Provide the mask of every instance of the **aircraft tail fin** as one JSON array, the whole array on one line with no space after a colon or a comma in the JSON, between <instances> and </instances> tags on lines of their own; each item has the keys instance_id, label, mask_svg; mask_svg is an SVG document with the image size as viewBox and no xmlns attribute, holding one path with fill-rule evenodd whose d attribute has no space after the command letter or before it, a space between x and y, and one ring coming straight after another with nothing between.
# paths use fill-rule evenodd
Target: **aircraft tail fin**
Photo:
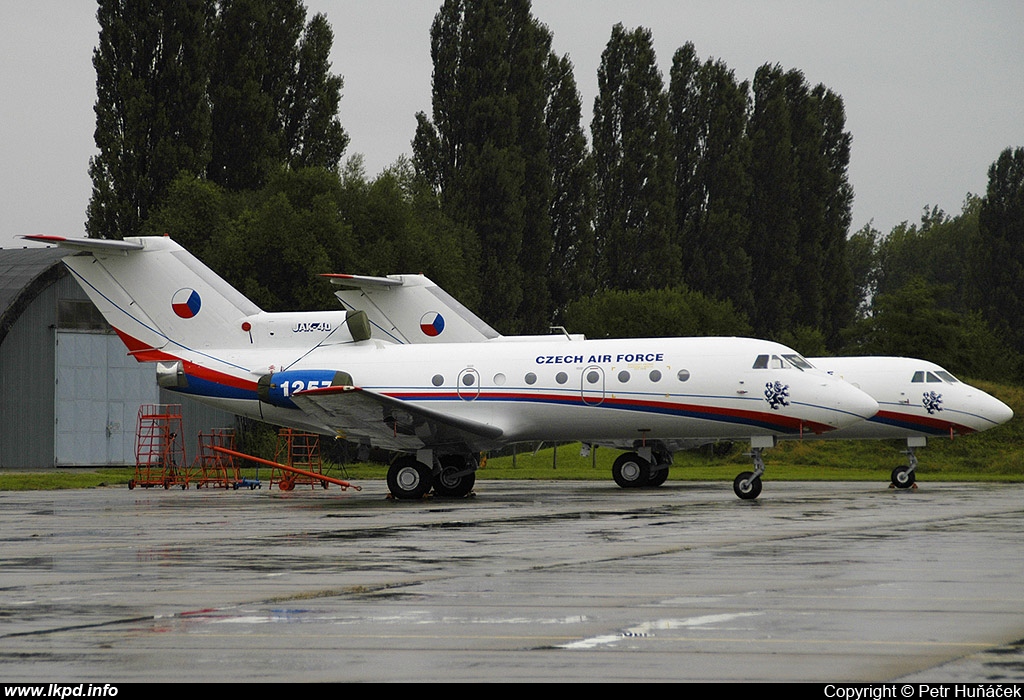
<instances>
[{"instance_id":1,"label":"aircraft tail fin","mask_svg":"<svg viewBox=\"0 0 1024 700\"><path fill-rule=\"evenodd\" d=\"M162 359L160 350L202 350L215 341L221 348L232 344L224 339L237 332L239 345L248 344L249 338L242 328L242 319L262 312L257 306L169 237L136 237L121 241L50 236L24 236L28 239L57 245L90 254L68 256L64 261L98 309L123 340L132 354L141 361Z\"/></svg>"},{"instance_id":2,"label":"aircraft tail fin","mask_svg":"<svg viewBox=\"0 0 1024 700\"><path fill-rule=\"evenodd\" d=\"M403 344L420 343L480 342L500 337L499 333L424 275L393 275L386 277L377 277L341 274L323 275L342 288L334 293L346 309L366 311L373 330L374 337Z\"/></svg>"}]
</instances>

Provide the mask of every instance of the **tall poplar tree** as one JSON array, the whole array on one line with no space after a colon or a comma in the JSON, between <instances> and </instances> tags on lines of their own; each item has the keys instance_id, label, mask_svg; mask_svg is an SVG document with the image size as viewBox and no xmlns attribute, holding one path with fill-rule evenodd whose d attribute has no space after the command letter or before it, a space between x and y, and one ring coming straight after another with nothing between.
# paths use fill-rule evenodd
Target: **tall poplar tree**
<instances>
[{"instance_id":1,"label":"tall poplar tree","mask_svg":"<svg viewBox=\"0 0 1024 700\"><path fill-rule=\"evenodd\" d=\"M845 108L841 97L819 84L812 92L821 130L818 150L822 165L820 177L825 184L822 194L824 202L821 243L823 268L821 309L822 315L820 326L828 348L837 350L841 342L841 331L854 321L858 300L851 262L848 258L847 250L852 218L853 189L847 177L853 137L846 129Z\"/></svg>"},{"instance_id":2,"label":"tall poplar tree","mask_svg":"<svg viewBox=\"0 0 1024 700\"><path fill-rule=\"evenodd\" d=\"M792 157L792 131L784 74L779 66L766 66L757 69L753 83L754 104L749 126L752 151L751 174L753 186L750 211L751 233L748 251L755 262L753 270L753 289L757 303L752 319L754 332L762 336L776 335L790 326L792 311L798 300L792 277L798 273L798 236L797 213L800 203L794 163Z\"/></svg>"},{"instance_id":3,"label":"tall poplar tree","mask_svg":"<svg viewBox=\"0 0 1024 700\"><path fill-rule=\"evenodd\" d=\"M544 114L546 99L544 69L550 48L550 32L531 17L529 0L482 0L470 3L459 0L445 0L431 27L431 52L433 63L432 119L420 112L413 146L416 171L436 188L446 215L476 232L480 242L480 271L484 286L479 314L503 333L529 331L549 324L550 306L545 285L526 284L527 274L536 277L545 273L551 242L549 207L551 179Z\"/></svg>"},{"instance_id":4,"label":"tall poplar tree","mask_svg":"<svg viewBox=\"0 0 1024 700\"><path fill-rule=\"evenodd\" d=\"M283 165L324 167L336 171L348 140L337 117L343 79L330 73L329 57L333 36L325 17L317 15L306 25L306 9L300 0L222 0L214 31L214 55L210 89L212 112L212 159L207 173L214 182L233 190L261 188L275 169Z\"/></svg>"},{"instance_id":5,"label":"tall poplar tree","mask_svg":"<svg viewBox=\"0 0 1024 700\"><path fill-rule=\"evenodd\" d=\"M851 137L845 130L845 117L841 98L820 85L810 90L800 70L783 71L779 66L765 65L756 72L753 89L754 104L749 126L752 154L752 193L749 218L752 228L749 251L754 262L754 296L758 300L753 317L755 332L773 337L802 328L820 331L829 347L834 349L839 343L839 330L853 319L855 307L854 283L845 252L851 218L852 192L847 176Z\"/></svg>"},{"instance_id":6,"label":"tall poplar tree","mask_svg":"<svg viewBox=\"0 0 1024 700\"><path fill-rule=\"evenodd\" d=\"M1016 351L1024 353L1024 289L1020 286L1024 275L1024 148L1013 149L1006 148L989 168L987 190L978 214L979 238L975 256L976 299L987 321L1004 335Z\"/></svg>"},{"instance_id":7,"label":"tall poplar tree","mask_svg":"<svg viewBox=\"0 0 1024 700\"><path fill-rule=\"evenodd\" d=\"M333 43L333 31L324 14L316 14L307 25L298 46L295 73L288 90L283 122L285 156L286 162L293 168L318 167L337 172L349 139L338 118L343 78L331 73L329 57Z\"/></svg>"},{"instance_id":8,"label":"tall poplar tree","mask_svg":"<svg viewBox=\"0 0 1024 700\"><path fill-rule=\"evenodd\" d=\"M214 0L161 0L144 5L128 0L99 0L97 16L100 27L99 44L93 55L97 89L95 142L99 151L88 167L94 187L87 211L86 231L90 237L115 238L137 235L144 220L160 202L174 178L182 170L201 172L210 160L210 118L207 96L210 43L209 27L214 15Z\"/></svg>"},{"instance_id":9,"label":"tall poplar tree","mask_svg":"<svg viewBox=\"0 0 1024 700\"><path fill-rule=\"evenodd\" d=\"M593 198L593 160L588 150L586 136L581 125L581 101L573 73L573 66L567 55L561 58L552 54L548 61L547 76L549 96L546 117L549 140L549 154L552 171L552 197L550 210L553 242L547 276L556 322L562 322L566 307L575 300L589 296L595 291L594 269Z\"/></svg>"},{"instance_id":10,"label":"tall poplar tree","mask_svg":"<svg viewBox=\"0 0 1024 700\"><path fill-rule=\"evenodd\" d=\"M672 141L668 121L668 102L661 74L657 67L650 30L641 27L629 32L616 23L603 53L598 73L598 89L591 128L595 163L596 208L595 231L599 261L599 279L606 287L625 290L658 288L670 285L677 280L680 268L680 252L675 240Z\"/></svg>"},{"instance_id":11,"label":"tall poplar tree","mask_svg":"<svg viewBox=\"0 0 1024 700\"><path fill-rule=\"evenodd\" d=\"M692 44L686 44L674 56L670 85L670 122L673 130L676 167L676 222L683 263L683 278L690 287L711 296L732 301L738 309L749 314L753 306L751 287L752 262L747 250L750 227L748 216L750 193L750 148L746 133L747 104L749 87L746 82L737 83L733 72L720 61L697 62Z\"/></svg>"}]
</instances>

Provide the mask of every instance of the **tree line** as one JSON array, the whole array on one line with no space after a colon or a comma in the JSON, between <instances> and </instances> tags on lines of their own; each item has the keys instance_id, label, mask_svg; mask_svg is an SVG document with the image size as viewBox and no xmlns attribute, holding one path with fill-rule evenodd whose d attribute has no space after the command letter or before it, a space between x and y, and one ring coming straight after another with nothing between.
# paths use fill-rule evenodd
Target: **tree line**
<instances>
[{"instance_id":1,"label":"tree line","mask_svg":"<svg viewBox=\"0 0 1024 700\"><path fill-rule=\"evenodd\" d=\"M88 235L103 237L169 233L267 310L322 308L330 292L317 274L334 271L374 274L424 272L503 333L539 333L556 324L591 336L750 334L784 341L805 353L911 353L976 377L1020 377L1024 293L1018 290L1024 258L1024 150L1007 150L991 168L988 194L969 198L959 217L926 208L920 225L901 224L886 236L868 226L850 236L852 189L847 177L851 145L842 98L823 85L809 85L801 71L767 63L742 82L722 60L700 58L689 42L674 53L667 83L658 66L649 29L613 26L601 60L588 132L570 58L553 53L551 31L533 16L529 0L444 0L429 30L433 69L431 109L418 113L411 154L370 179L357 155L341 161L349 141L338 116L343 83L328 61L334 34L322 14L309 19L300 0L164 0L143 11L128 0L99 0L100 44L96 50L98 154L89 165L94 184L87 220Z\"/></svg>"}]
</instances>

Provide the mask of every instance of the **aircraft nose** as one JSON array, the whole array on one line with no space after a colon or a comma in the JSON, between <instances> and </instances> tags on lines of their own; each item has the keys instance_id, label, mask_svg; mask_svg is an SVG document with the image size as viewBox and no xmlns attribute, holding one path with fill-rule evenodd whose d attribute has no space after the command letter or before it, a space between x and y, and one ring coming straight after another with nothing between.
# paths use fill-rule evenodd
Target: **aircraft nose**
<instances>
[{"instance_id":1,"label":"aircraft nose","mask_svg":"<svg viewBox=\"0 0 1024 700\"><path fill-rule=\"evenodd\" d=\"M1012 409L1007 405L998 399L989 395L990 403L985 407L984 416L998 425L1005 423L1012 419L1014 414Z\"/></svg>"},{"instance_id":2,"label":"aircraft nose","mask_svg":"<svg viewBox=\"0 0 1024 700\"><path fill-rule=\"evenodd\" d=\"M879 406L877 402L872 396L844 381L838 379L835 394L839 410L839 418L837 427L842 428L870 418L878 412Z\"/></svg>"}]
</instances>

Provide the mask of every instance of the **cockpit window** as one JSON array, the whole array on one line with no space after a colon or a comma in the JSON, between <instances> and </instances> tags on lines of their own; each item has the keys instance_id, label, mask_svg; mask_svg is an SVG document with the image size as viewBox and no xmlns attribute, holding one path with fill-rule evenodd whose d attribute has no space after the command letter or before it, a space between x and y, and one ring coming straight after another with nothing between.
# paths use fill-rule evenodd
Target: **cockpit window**
<instances>
[{"instance_id":1,"label":"cockpit window","mask_svg":"<svg viewBox=\"0 0 1024 700\"><path fill-rule=\"evenodd\" d=\"M924 377L925 373L922 371L918 371L914 373L912 380L913 383L924 383Z\"/></svg>"},{"instance_id":2,"label":"cockpit window","mask_svg":"<svg viewBox=\"0 0 1024 700\"><path fill-rule=\"evenodd\" d=\"M810 370L815 368L806 359L799 355L792 354L782 356L795 367L801 370Z\"/></svg>"},{"instance_id":3,"label":"cockpit window","mask_svg":"<svg viewBox=\"0 0 1024 700\"><path fill-rule=\"evenodd\" d=\"M952 383L956 381L949 373L940 371L934 373L930 371L918 371L914 373L912 380L913 383L920 383L924 382L931 383L942 383L945 377L936 376L945 374L949 377L948 381Z\"/></svg>"},{"instance_id":4,"label":"cockpit window","mask_svg":"<svg viewBox=\"0 0 1024 700\"><path fill-rule=\"evenodd\" d=\"M783 356L775 355L759 355L755 360L752 369L786 369L794 366L803 369L812 367L808 362L798 355L787 355Z\"/></svg>"},{"instance_id":5,"label":"cockpit window","mask_svg":"<svg viewBox=\"0 0 1024 700\"><path fill-rule=\"evenodd\" d=\"M942 379L949 383L954 384L960 382L955 377L948 372L944 370L939 370L934 373Z\"/></svg>"}]
</instances>

